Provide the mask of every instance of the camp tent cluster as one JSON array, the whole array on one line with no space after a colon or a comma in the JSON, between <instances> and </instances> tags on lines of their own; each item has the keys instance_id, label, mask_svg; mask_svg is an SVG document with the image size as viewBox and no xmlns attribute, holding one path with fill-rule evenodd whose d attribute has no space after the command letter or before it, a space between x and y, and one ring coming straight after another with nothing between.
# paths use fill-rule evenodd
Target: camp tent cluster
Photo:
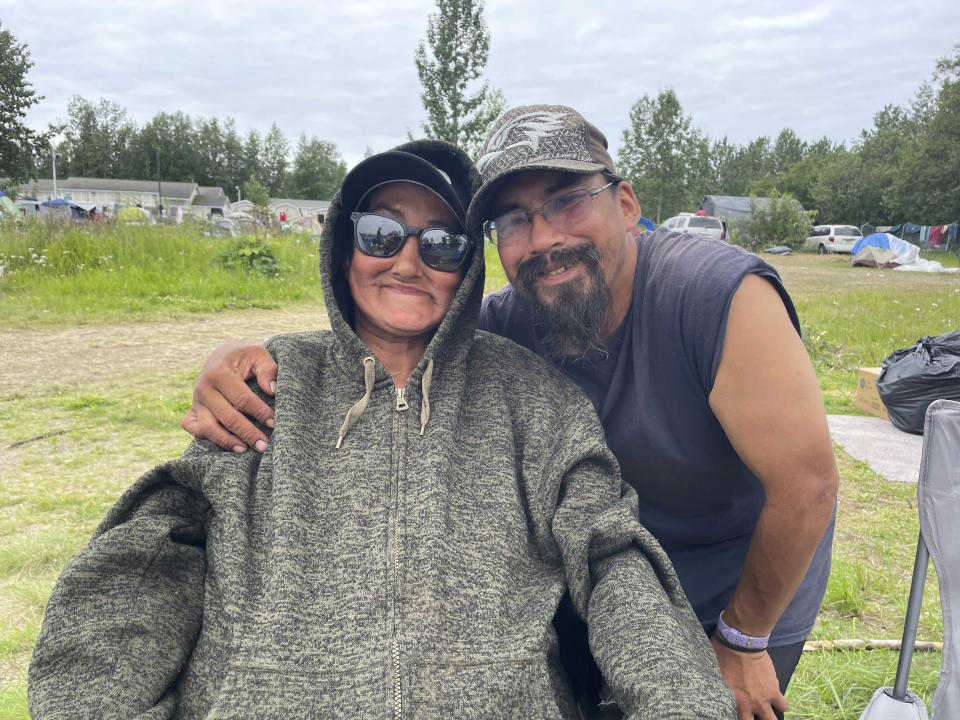
<instances>
[{"instance_id":1,"label":"camp tent cluster","mask_svg":"<svg viewBox=\"0 0 960 720\"><path fill-rule=\"evenodd\" d=\"M889 233L874 233L860 239L854 246L851 252L851 266L864 266L876 268L886 268L905 271L947 272L956 272L959 268L944 268L940 262L920 258L920 247Z\"/></svg>"}]
</instances>

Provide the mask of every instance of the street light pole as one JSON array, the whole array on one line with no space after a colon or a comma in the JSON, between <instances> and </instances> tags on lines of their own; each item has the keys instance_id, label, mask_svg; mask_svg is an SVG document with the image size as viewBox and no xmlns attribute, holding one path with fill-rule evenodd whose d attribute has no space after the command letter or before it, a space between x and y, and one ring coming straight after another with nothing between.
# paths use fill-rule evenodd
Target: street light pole
<instances>
[{"instance_id":1,"label":"street light pole","mask_svg":"<svg viewBox=\"0 0 960 720\"><path fill-rule=\"evenodd\" d=\"M52 189L51 203L57 196L56 171L56 160L57 154L55 149L55 145L51 142L52 160L53 190Z\"/></svg>"},{"instance_id":2,"label":"street light pole","mask_svg":"<svg viewBox=\"0 0 960 720\"><path fill-rule=\"evenodd\" d=\"M162 202L162 197L161 192L162 192L160 180L160 168L159 164L160 154L160 150L157 146L156 151L157 179L158 187L158 217L162 218L163 209Z\"/></svg>"}]
</instances>

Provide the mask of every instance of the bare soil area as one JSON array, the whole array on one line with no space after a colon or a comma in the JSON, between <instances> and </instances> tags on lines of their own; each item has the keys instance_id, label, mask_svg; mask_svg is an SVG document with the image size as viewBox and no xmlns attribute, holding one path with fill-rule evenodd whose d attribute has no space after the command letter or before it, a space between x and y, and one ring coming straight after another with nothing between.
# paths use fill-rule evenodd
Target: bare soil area
<instances>
[{"instance_id":1,"label":"bare soil area","mask_svg":"<svg viewBox=\"0 0 960 720\"><path fill-rule=\"evenodd\" d=\"M926 286L935 288L952 290L960 285L960 273L956 272L910 272L850 266L850 256L844 254L818 255L799 253L787 256L764 254L763 259L775 267L781 275L785 286L791 294L812 295L829 292L833 289L851 290L868 289L885 289L895 293L897 289L907 287L914 288Z\"/></svg>"},{"instance_id":2,"label":"bare soil area","mask_svg":"<svg viewBox=\"0 0 960 720\"><path fill-rule=\"evenodd\" d=\"M174 321L164 321L80 326L68 328L25 330L0 329L0 398L15 393L49 392L53 390L76 391L88 385L101 386L141 375L199 369L209 352L218 345L231 341L258 343L277 333L330 327L322 305L311 303L282 309L237 311L201 314ZM829 293L831 289L886 288L895 293L898 287L925 285L950 291L960 286L960 273L908 273L849 266L849 256L797 254L790 256L763 255L764 259L779 269L788 290L800 295Z\"/></svg>"},{"instance_id":3,"label":"bare soil area","mask_svg":"<svg viewBox=\"0 0 960 720\"><path fill-rule=\"evenodd\" d=\"M232 341L259 343L277 333L317 329L330 327L323 307L313 303L308 306L268 310L248 310L191 316L174 321L146 322L29 330L0 329L0 398L16 393L31 394L55 390L75 391L91 386L119 383L145 373L177 372L199 368L211 350L221 344Z\"/></svg>"}]
</instances>

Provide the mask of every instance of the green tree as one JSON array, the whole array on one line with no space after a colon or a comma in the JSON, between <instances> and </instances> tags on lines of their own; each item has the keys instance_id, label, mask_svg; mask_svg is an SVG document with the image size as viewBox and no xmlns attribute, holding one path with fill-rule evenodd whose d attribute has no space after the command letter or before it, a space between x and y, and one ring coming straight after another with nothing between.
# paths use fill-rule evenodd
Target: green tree
<instances>
[{"instance_id":1,"label":"green tree","mask_svg":"<svg viewBox=\"0 0 960 720\"><path fill-rule=\"evenodd\" d=\"M710 163L709 176L706 189L709 194L733 195L731 174L733 170L733 164L738 148L725 136L721 139L713 142L710 147L709 157Z\"/></svg>"},{"instance_id":2,"label":"green tree","mask_svg":"<svg viewBox=\"0 0 960 720\"><path fill-rule=\"evenodd\" d=\"M774 175L774 164L772 146L769 137L763 135L739 149L734 160L734 176L737 191L734 195L760 194L769 190L769 178Z\"/></svg>"},{"instance_id":3,"label":"green tree","mask_svg":"<svg viewBox=\"0 0 960 720\"><path fill-rule=\"evenodd\" d=\"M668 87L660 92L655 100L645 95L631 107L628 124L622 135L622 145L617 162L619 170L631 184L648 215L655 212L657 224L663 218L698 205L711 182L709 140L697 129L692 127L692 119L684 114L674 90Z\"/></svg>"},{"instance_id":4,"label":"green tree","mask_svg":"<svg viewBox=\"0 0 960 720\"><path fill-rule=\"evenodd\" d=\"M884 198L907 219L923 224L939 224L960 218L960 177L957 172L960 162L960 45L956 45L952 56L938 60L934 77L941 84L933 91L934 99L929 102L921 96L914 104L913 122L919 129L916 139L906 141L901 149L898 169Z\"/></svg>"},{"instance_id":5,"label":"green tree","mask_svg":"<svg viewBox=\"0 0 960 720\"><path fill-rule=\"evenodd\" d=\"M159 150L159 173L162 180L177 182L196 182L199 172L199 165L195 149L197 144L195 128L190 116L178 111L172 114L163 112L157 113L143 128L138 136L139 156L146 169L145 179L155 179L157 175L157 150Z\"/></svg>"},{"instance_id":6,"label":"green tree","mask_svg":"<svg viewBox=\"0 0 960 720\"><path fill-rule=\"evenodd\" d=\"M264 139L259 158L260 176L272 197L282 197L287 177L288 158L290 150L290 143L274 122Z\"/></svg>"},{"instance_id":7,"label":"green tree","mask_svg":"<svg viewBox=\"0 0 960 720\"><path fill-rule=\"evenodd\" d=\"M839 223L860 225L866 222L878 223L881 219L882 201L879 185L869 173L859 152L840 147L831 154L822 165L818 176L811 189L813 207L818 208L818 220L822 223Z\"/></svg>"},{"instance_id":8,"label":"green tree","mask_svg":"<svg viewBox=\"0 0 960 720\"><path fill-rule=\"evenodd\" d=\"M224 130L216 116L209 119L197 118L194 129L196 141L194 150L196 154L196 180L200 185L228 187L229 178L226 168L226 153L224 141Z\"/></svg>"},{"instance_id":9,"label":"green tree","mask_svg":"<svg viewBox=\"0 0 960 720\"><path fill-rule=\"evenodd\" d=\"M290 196L301 199L330 200L341 184L346 174L347 168L345 162L334 144L312 137L308 140L305 134L301 134L288 185Z\"/></svg>"},{"instance_id":10,"label":"green tree","mask_svg":"<svg viewBox=\"0 0 960 720\"><path fill-rule=\"evenodd\" d=\"M259 177L262 171L261 166L262 140L258 130L251 129L244 140L242 154L242 171L240 175L241 178Z\"/></svg>"},{"instance_id":11,"label":"green tree","mask_svg":"<svg viewBox=\"0 0 960 720\"><path fill-rule=\"evenodd\" d=\"M126 109L103 98L96 104L75 94L68 104L63 140L58 149L64 157L60 166L63 176L70 174L84 177L105 178L131 178L142 177L143 167L137 142L139 131L135 124L128 118Z\"/></svg>"},{"instance_id":12,"label":"green tree","mask_svg":"<svg viewBox=\"0 0 960 720\"><path fill-rule=\"evenodd\" d=\"M801 140L791 128L784 128L774 142L771 155L773 173L779 175L788 170L790 166L799 162L804 158L807 150L806 143Z\"/></svg>"},{"instance_id":13,"label":"green tree","mask_svg":"<svg viewBox=\"0 0 960 720\"><path fill-rule=\"evenodd\" d=\"M483 0L435 0L438 12L428 15L426 40L421 40L415 52L415 62L422 89L421 97L428 121L421 125L427 136L456 144L475 154L487 128L507 104L501 92L490 90L488 81L479 81L489 55L490 35L483 17Z\"/></svg>"},{"instance_id":14,"label":"green tree","mask_svg":"<svg viewBox=\"0 0 960 720\"><path fill-rule=\"evenodd\" d=\"M235 121L229 117L225 121L223 127L223 151L224 155L223 164L224 176L221 187L232 196L244 177L249 177L252 173L244 173L244 150L243 143L237 131Z\"/></svg>"},{"instance_id":15,"label":"green tree","mask_svg":"<svg viewBox=\"0 0 960 720\"><path fill-rule=\"evenodd\" d=\"M799 161L789 164L783 172L777 177L772 185L774 191L783 194L788 194L796 198L806 209L813 209L818 207L814 197L814 188L824 169L835 152L845 152L843 146L835 146L827 137L808 145L805 156ZM817 215L818 219L824 217L821 213Z\"/></svg>"},{"instance_id":16,"label":"green tree","mask_svg":"<svg viewBox=\"0 0 960 720\"><path fill-rule=\"evenodd\" d=\"M43 99L26 79L26 75L33 66L27 46L18 42L14 35L0 25L0 177L9 178L11 185L17 185L36 175L39 163L50 154L49 145L53 130L38 134L25 124L27 111Z\"/></svg>"},{"instance_id":17,"label":"green tree","mask_svg":"<svg viewBox=\"0 0 960 720\"><path fill-rule=\"evenodd\" d=\"M775 195L763 201L755 197L750 197L751 217L740 224L740 232L736 234L739 244L754 252L766 247L777 245L785 245L794 249L801 247L813 222L813 213L800 208L796 200L788 195Z\"/></svg>"},{"instance_id":18,"label":"green tree","mask_svg":"<svg viewBox=\"0 0 960 720\"><path fill-rule=\"evenodd\" d=\"M242 190L243 198L248 200L256 206L265 207L269 206L270 196L267 188L256 176L252 176L242 184Z\"/></svg>"}]
</instances>

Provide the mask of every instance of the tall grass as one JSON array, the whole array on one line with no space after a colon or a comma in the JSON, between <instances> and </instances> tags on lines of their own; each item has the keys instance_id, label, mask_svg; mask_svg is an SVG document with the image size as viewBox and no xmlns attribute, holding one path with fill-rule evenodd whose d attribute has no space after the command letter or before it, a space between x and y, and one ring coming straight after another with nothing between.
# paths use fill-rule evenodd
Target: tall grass
<instances>
[{"instance_id":1,"label":"tall grass","mask_svg":"<svg viewBox=\"0 0 960 720\"><path fill-rule=\"evenodd\" d=\"M37 221L0 226L0 324L12 328L46 325L121 321L161 317L172 318L190 312L274 306L284 303L318 298L321 294L317 271L317 241L299 233L285 235L269 240L271 250L286 269L278 274L266 274L226 268L216 258L237 243L233 238L205 234L204 225L144 226L116 224L69 224Z\"/></svg>"}]
</instances>

